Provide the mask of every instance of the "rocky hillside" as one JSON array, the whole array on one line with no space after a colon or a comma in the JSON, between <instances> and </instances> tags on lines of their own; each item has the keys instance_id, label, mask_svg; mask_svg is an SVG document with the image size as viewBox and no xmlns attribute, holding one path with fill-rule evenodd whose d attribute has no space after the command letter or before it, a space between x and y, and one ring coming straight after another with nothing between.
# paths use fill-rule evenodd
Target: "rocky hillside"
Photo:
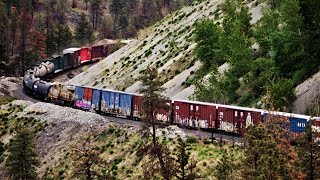
<instances>
[{"instance_id":1,"label":"rocky hillside","mask_svg":"<svg viewBox=\"0 0 320 180\"><path fill-rule=\"evenodd\" d=\"M0 137L1 147L4 147L4 152L9 147L19 125L35 130L37 135L36 141L36 145L38 157L41 163L37 171L40 179L73 179L73 171L76 166L75 161L73 148L77 145L83 146L83 138L89 135L95 148L97 148L99 157L107 164L101 170L101 172L108 172L110 175L119 179L141 179L143 172L142 166L148 161L148 156L143 154L143 149L146 144L151 142L151 137L146 134L148 131L141 131L140 122L122 119L106 118L97 114L51 104L43 103L34 103L27 101L16 100L8 104L0 106L0 121L1 119ZM190 147L189 153L197 160L198 172L205 177L213 177L213 169L221 155L222 149L218 146L212 144L207 138L202 135L200 131L181 129L175 126L170 126L165 128L157 128L156 135L162 144L169 144L171 150L176 149L179 137L189 143ZM0 154L0 179L6 179L7 173L4 167L6 157L5 154ZM197 139L191 135L195 135L202 138ZM238 157L242 152L238 150Z\"/></svg>"},{"instance_id":2,"label":"rocky hillside","mask_svg":"<svg viewBox=\"0 0 320 180\"><path fill-rule=\"evenodd\" d=\"M183 99L189 99L189 96L193 94L193 87L188 87L188 80L202 64L194 57L194 51L195 45L193 37L194 26L196 22L207 18L219 20L219 16L221 12L218 7L220 0L209 0L201 2L195 2L190 6L184 8L168 16L164 19L148 29L144 31L145 36L133 41L129 44L111 55L96 65L90 68L85 72L77 76L68 82L71 84L93 86L100 88L114 89L129 92L137 92L139 85L137 79L148 65L156 66L161 77L164 83L163 85L166 89L165 96ZM261 16L261 5L254 1L248 4L251 9L252 19L251 23L255 23ZM224 65L219 69L224 70L228 65Z\"/></svg>"}]
</instances>

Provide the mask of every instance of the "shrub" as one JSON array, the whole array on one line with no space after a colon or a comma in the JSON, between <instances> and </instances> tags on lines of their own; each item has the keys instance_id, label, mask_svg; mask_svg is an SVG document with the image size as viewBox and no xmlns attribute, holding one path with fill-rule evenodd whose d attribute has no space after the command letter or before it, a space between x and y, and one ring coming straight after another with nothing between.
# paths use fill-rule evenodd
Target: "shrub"
<instances>
[{"instance_id":1,"label":"shrub","mask_svg":"<svg viewBox=\"0 0 320 180\"><path fill-rule=\"evenodd\" d=\"M117 171L118 169L117 165L115 164L113 164L111 168L112 171Z\"/></svg>"},{"instance_id":2,"label":"shrub","mask_svg":"<svg viewBox=\"0 0 320 180\"><path fill-rule=\"evenodd\" d=\"M204 144L211 144L211 141L207 139L204 139Z\"/></svg>"},{"instance_id":3,"label":"shrub","mask_svg":"<svg viewBox=\"0 0 320 180\"><path fill-rule=\"evenodd\" d=\"M118 165L118 164L122 162L123 159L120 157L118 157L114 159L114 164Z\"/></svg>"},{"instance_id":4,"label":"shrub","mask_svg":"<svg viewBox=\"0 0 320 180\"><path fill-rule=\"evenodd\" d=\"M152 54L152 50L150 48L149 50L145 52L145 57L147 57L151 55Z\"/></svg>"},{"instance_id":5,"label":"shrub","mask_svg":"<svg viewBox=\"0 0 320 180\"><path fill-rule=\"evenodd\" d=\"M197 141L197 139L193 136L188 136L186 140L186 143L193 144L191 143L196 143Z\"/></svg>"},{"instance_id":6,"label":"shrub","mask_svg":"<svg viewBox=\"0 0 320 180\"><path fill-rule=\"evenodd\" d=\"M115 132L117 130L115 128L111 126L111 127L108 128L108 133L111 134Z\"/></svg>"}]
</instances>

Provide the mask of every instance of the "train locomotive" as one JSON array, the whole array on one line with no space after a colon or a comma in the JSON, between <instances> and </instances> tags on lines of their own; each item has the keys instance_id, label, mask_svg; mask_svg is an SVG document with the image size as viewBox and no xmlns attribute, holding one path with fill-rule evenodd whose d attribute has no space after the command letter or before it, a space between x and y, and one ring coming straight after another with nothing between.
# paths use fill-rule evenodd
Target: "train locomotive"
<instances>
[{"instance_id":1,"label":"train locomotive","mask_svg":"<svg viewBox=\"0 0 320 180\"><path fill-rule=\"evenodd\" d=\"M143 96L138 94L129 93L118 91L81 86L70 86L55 82L51 83L41 80L51 75L79 66L84 63L93 62L105 57L108 55L108 45L79 48L71 48L64 50L62 55L56 55L30 70L26 71L23 80L23 87L26 92L38 99L57 104L69 106L80 109L113 116L125 117L131 119L137 120L141 119L143 113L142 104ZM172 107L168 110L160 108L156 110L155 117L157 121L169 124L174 124L185 127L215 131L221 131L239 135L243 135L246 129L250 125L257 125L260 123L265 123L269 121L270 117L275 116L288 119L289 127L291 133L297 136L304 132L306 126L312 118L310 116L289 113L277 112L271 112L266 110L219 104L171 99L167 103ZM320 122L319 118L315 118L312 128L320 132Z\"/></svg>"}]
</instances>

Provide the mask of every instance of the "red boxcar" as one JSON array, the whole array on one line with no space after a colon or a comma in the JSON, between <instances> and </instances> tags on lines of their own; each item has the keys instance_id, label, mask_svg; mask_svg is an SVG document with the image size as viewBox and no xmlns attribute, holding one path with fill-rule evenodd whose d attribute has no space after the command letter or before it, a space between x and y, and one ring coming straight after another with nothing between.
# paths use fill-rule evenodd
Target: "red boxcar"
<instances>
[{"instance_id":1,"label":"red boxcar","mask_svg":"<svg viewBox=\"0 0 320 180\"><path fill-rule=\"evenodd\" d=\"M231 132L239 134L243 134L245 130L245 128L252 124L253 125L258 125L263 119L263 115L262 117L263 111L261 110L248 108L244 108L235 106L219 105L218 108L218 115L217 126L219 130L222 130L227 132Z\"/></svg>"},{"instance_id":2,"label":"red boxcar","mask_svg":"<svg viewBox=\"0 0 320 180\"><path fill-rule=\"evenodd\" d=\"M161 108L157 108L155 112L156 120L161 121L167 123L171 123L171 115L172 109L171 111L172 102L171 100L167 100L165 104L163 105L166 107Z\"/></svg>"},{"instance_id":3,"label":"red boxcar","mask_svg":"<svg viewBox=\"0 0 320 180\"><path fill-rule=\"evenodd\" d=\"M91 57L92 53L92 48L90 47L83 47L85 48L81 48L80 55L81 63L84 63L92 60L92 55Z\"/></svg>"},{"instance_id":4,"label":"red boxcar","mask_svg":"<svg viewBox=\"0 0 320 180\"><path fill-rule=\"evenodd\" d=\"M171 100L168 100L166 104L169 107L163 108L157 108L155 111L155 118L156 120L165 122L170 123L171 121L171 109L170 111L171 105ZM138 95L134 94L133 97L133 107L132 117L136 119L141 119L143 115L143 104L142 106L143 97L142 95Z\"/></svg>"},{"instance_id":5,"label":"red boxcar","mask_svg":"<svg viewBox=\"0 0 320 180\"><path fill-rule=\"evenodd\" d=\"M311 128L312 126L311 130L312 128L312 133L313 137L312 137L314 142L319 142L320 140L320 119L319 117L317 118L313 118Z\"/></svg>"},{"instance_id":6,"label":"red boxcar","mask_svg":"<svg viewBox=\"0 0 320 180\"><path fill-rule=\"evenodd\" d=\"M188 101L174 100L174 110L173 108L174 114L174 123L177 124L185 126L193 127L208 128L213 128L215 127L216 115L216 107L214 104L191 101Z\"/></svg>"},{"instance_id":7,"label":"red boxcar","mask_svg":"<svg viewBox=\"0 0 320 180\"><path fill-rule=\"evenodd\" d=\"M135 119L140 119L142 115L142 98L144 98L140 95L133 95L133 104L132 102L133 106L132 117Z\"/></svg>"},{"instance_id":8,"label":"red boxcar","mask_svg":"<svg viewBox=\"0 0 320 180\"><path fill-rule=\"evenodd\" d=\"M85 87L84 90L83 106L84 109L89 109L87 110L91 109L92 99L92 89L90 88Z\"/></svg>"},{"instance_id":9,"label":"red boxcar","mask_svg":"<svg viewBox=\"0 0 320 180\"><path fill-rule=\"evenodd\" d=\"M97 46L93 46L92 49L92 61L94 61L99 60L108 56L108 45L101 45Z\"/></svg>"}]
</instances>

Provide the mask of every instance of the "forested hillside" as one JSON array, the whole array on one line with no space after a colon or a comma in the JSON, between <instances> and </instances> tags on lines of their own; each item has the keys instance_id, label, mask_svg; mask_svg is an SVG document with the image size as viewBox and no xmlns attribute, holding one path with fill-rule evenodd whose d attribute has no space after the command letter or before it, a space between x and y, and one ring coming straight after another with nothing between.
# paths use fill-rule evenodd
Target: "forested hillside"
<instances>
[{"instance_id":1,"label":"forested hillside","mask_svg":"<svg viewBox=\"0 0 320 180\"><path fill-rule=\"evenodd\" d=\"M150 25L164 17L168 13L177 9L191 2L191 0L94 0L0 0L0 7L0 75L13 76L18 76L23 74L27 67L38 62L55 53L59 53L65 48L90 44L100 39L107 38L111 39L120 38L135 37L140 29Z\"/></svg>"},{"instance_id":2,"label":"forested hillside","mask_svg":"<svg viewBox=\"0 0 320 180\"><path fill-rule=\"evenodd\" d=\"M221 9L223 13L221 21L205 20L196 25L196 38L197 46L195 52L197 56L204 65L199 74L199 79L194 80L196 87L196 99L204 101L232 104L238 104L244 106L262 106L265 108L275 108L284 111L291 111L293 101L295 100L295 95L294 88L312 75L319 71L320 60L319 47L320 36L319 38L320 21L319 14L320 6L316 1L310 0L301 0L279 1L269 0L259 1L264 3L263 17L255 24L250 24L250 15L247 6L240 1L226 0ZM228 63L231 67L221 75L217 74L217 67L224 63ZM212 75L208 78L204 79L202 77L209 73Z\"/></svg>"},{"instance_id":3,"label":"forested hillside","mask_svg":"<svg viewBox=\"0 0 320 180\"><path fill-rule=\"evenodd\" d=\"M202 101L265 108L273 108L284 111L292 111L292 105L295 100L295 87L319 71L319 49L318 45L319 37L319 17L317 13L320 8L316 2L311 0L278 1L268 0L244 1L240 0L227 0L223 1L207 1L197 2L168 16L160 22L145 30L145 37L133 42L98 65L93 67L70 82L76 84L90 85L132 92L137 92L139 85L137 78L148 65L157 67L162 79L163 87L168 88L164 95L174 98L191 99Z\"/></svg>"}]
</instances>

